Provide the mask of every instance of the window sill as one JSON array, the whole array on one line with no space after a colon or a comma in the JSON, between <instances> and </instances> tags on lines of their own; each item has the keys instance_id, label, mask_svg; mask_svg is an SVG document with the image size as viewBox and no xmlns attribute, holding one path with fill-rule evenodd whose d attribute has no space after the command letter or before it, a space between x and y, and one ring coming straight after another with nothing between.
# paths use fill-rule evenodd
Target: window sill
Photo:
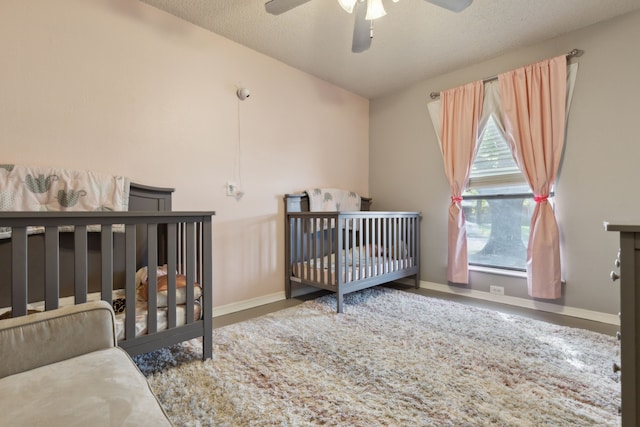
<instances>
[{"instance_id":1,"label":"window sill","mask_svg":"<svg viewBox=\"0 0 640 427\"><path fill-rule=\"evenodd\" d=\"M526 272L520 271L488 267L469 265L469 271L473 271L491 274L505 276L522 278L526 279Z\"/></svg>"},{"instance_id":2,"label":"window sill","mask_svg":"<svg viewBox=\"0 0 640 427\"><path fill-rule=\"evenodd\" d=\"M484 273L504 276L522 278L526 280L527 276L526 272L517 271L497 268L485 267L481 266L469 265L469 271L474 271ZM561 283L564 287L567 283L565 279L561 279Z\"/></svg>"}]
</instances>

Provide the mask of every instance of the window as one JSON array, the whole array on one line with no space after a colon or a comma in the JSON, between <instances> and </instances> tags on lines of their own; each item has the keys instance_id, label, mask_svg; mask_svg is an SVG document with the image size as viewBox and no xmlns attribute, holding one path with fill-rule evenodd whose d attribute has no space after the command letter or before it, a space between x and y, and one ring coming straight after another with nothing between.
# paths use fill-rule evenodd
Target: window
<instances>
[{"instance_id":1,"label":"window","mask_svg":"<svg viewBox=\"0 0 640 427\"><path fill-rule=\"evenodd\" d=\"M528 242L530 222L535 204L529 187L516 164L506 141L492 115L485 126L472 167L468 189L463 195L462 205L466 221L469 264L490 267L521 271L526 271L526 250Z\"/></svg>"}]
</instances>

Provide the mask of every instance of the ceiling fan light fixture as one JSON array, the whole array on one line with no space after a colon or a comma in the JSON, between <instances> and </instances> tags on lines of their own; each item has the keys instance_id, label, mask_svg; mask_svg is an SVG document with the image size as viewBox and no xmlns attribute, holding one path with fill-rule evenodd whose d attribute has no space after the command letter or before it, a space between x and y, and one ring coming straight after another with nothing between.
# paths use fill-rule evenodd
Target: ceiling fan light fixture
<instances>
[{"instance_id":1,"label":"ceiling fan light fixture","mask_svg":"<svg viewBox=\"0 0 640 427\"><path fill-rule=\"evenodd\" d=\"M343 9L348 13L352 13L356 4L357 0L338 0L338 2Z\"/></svg>"},{"instance_id":2,"label":"ceiling fan light fixture","mask_svg":"<svg viewBox=\"0 0 640 427\"><path fill-rule=\"evenodd\" d=\"M386 15L386 12L384 8L381 0L367 0L367 8L365 20L374 20L382 17Z\"/></svg>"}]
</instances>

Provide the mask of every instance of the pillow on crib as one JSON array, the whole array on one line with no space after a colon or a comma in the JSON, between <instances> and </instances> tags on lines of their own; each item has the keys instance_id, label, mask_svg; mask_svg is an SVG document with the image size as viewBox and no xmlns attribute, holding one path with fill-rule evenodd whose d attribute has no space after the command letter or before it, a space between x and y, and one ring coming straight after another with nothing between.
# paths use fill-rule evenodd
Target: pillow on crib
<instances>
[{"instance_id":1,"label":"pillow on crib","mask_svg":"<svg viewBox=\"0 0 640 427\"><path fill-rule=\"evenodd\" d=\"M157 307L167 307L168 303L167 303L168 275L158 276L157 283L158 288L157 299ZM176 278L176 304L185 304L186 300L186 276L177 273ZM147 301L148 297L148 282L145 280L138 289L138 297L144 301ZM201 294L201 288L199 284L195 283L194 290L194 300L200 299Z\"/></svg>"},{"instance_id":2,"label":"pillow on crib","mask_svg":"<svg viewBox=\"0 0 640 427\"><path fill-rule=\"evenodd\" d=\"M395 246L395 247L390 248L391 253L398 259L402 259L407 258L409 254L408 251L408 247L406 243L404 241L400 240Z\"/></svg>"},{"instance_id":3,"label":"pillow on crib","mask_svg":"<svg viewBox=\"0 0 640 427\"><path fill-rule=\"evenodd\" d=\"M373 244L369 244L363 247L356 247L348 250L347 255L347 265L351 267L355 261L355 266L364 265L366 258L369 262L378 262L380 257L385 257L397 259L404 259L408 257L408 246L401 240L392 246L387 248Z\"/></svg>"}]
</instances>

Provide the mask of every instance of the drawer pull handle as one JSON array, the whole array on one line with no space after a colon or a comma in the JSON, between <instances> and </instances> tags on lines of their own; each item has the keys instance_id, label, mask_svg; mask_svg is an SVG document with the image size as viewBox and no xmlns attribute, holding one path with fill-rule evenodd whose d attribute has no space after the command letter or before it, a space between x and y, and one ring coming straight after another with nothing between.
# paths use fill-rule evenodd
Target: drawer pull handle
<instances>
[{"instance_id":1,"label":"drawer pull handle","mask_svg":"<svg viewBox=\"0 0 640 427\"><path fill-rule=\"evenodd\" d=\"M619 268L621 264L620 260L618 257L614 262L615 267Z\"/></svg>"},{"instance_id":2,"label":"drawer pull handle","mask_svg":"<svg viewBox=\"0 0 640 427\"><path fill-rule=\"evenodd\" d=\"M615 282L617 280L620 278L620 275L613 271L611 271L610 275L610 279Z\"/></svg>"}]
</instances>

